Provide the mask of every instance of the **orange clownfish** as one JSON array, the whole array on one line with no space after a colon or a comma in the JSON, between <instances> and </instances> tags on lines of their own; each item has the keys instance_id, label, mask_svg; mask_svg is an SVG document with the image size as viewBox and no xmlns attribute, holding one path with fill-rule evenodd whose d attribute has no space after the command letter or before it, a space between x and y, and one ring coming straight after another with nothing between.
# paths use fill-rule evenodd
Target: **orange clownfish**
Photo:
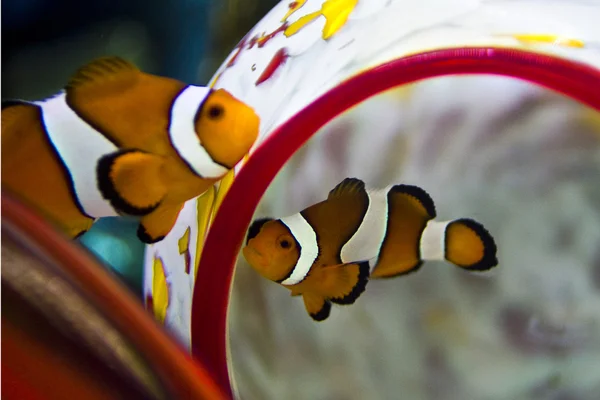
<instances>
[{"instance_id":1,"label":"orange clownfish","mask_svg":"<svg viewBox=\"0 0 600 400\"><path fill-rule=\"evenodd\" d=\"M248 262L259 274L288 288L293 296L302 296L306 310L315 321L323 321L330 315L331 303L344 305L351 304L363 293L369 278L389 278L416 271L426 260L445 260L467 270L484 271L497 265L495 242L487 230L478 222L466 218L449 221L437 221L434 203L428 194L418 186L396 185L383 190L367 191L361 179L347 178L331 190L327 199L291 216L275 220L267 218L257 220L251 225L243 255Z\"/></svg>"},{"instance_id":2,"label":"orange clownfish","mask_svg":"<svg viewBox=\"0 0 600 400\"><path fill-rule=\"evenodd\" d=\"M77 237L89 229L96 218L109 216L128 215L140 217L138 236L145 244L160 241L172 228L184 202L203 193L237 164L255 143L259 128L259 118L253 109L222 89L214 90L207 87L188 85L176 80L144 73L132 64L118 57L108 57L96 60L82 67L71 77L64 91L43 101L10 101L2 103L2 185L39 211L71 237Z\"/></svg>"}]
</instances>

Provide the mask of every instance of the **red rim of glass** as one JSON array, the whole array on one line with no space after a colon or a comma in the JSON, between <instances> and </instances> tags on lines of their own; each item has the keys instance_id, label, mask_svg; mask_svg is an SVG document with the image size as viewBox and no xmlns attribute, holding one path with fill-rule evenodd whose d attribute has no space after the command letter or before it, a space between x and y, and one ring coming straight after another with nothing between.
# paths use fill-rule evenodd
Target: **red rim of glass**
<instances>
[{"instance_id":1,"label":"red rim of glass","mask_svg":"<svg viewBox=\"0 0 600 400\"><path fill-rule=\"evenodd\" d=\"M336 116L370 97L392 88L424 79L450 75L483 74L499 75L525 80L563 94L600 111L600 70L584 64L554 56L507 48L477 47L437 50L394 60L354 76L334 87L301 110L282 125L259 146L239 173L220 207L206 240L194 290L191 325L192 333L192 354L207 366L223 388L231 388L227 360L227 311L231 284L236 260L255 209L268 186L285 163L304 143L324 125Z\"/></svg>"},{"instance_id":2,"label":"red rim of glass","mask_svg":"<svg viewBox=\"0 0 600 400\"><path fill-rule=\"evenodd\" d=\"M3 189L1 216L4 224L2 230L7 229L10 236L23 236L23 240L34 248L38 248L43 257L49 257L52 263L56 263L85 294L87 299L108 317L113 325L128 338L134 338L139 349L146 357L151 366L164 378L168 388L180 398L198 398L219 400L224 399L229 386L229 381L221 388L203 365L190 357L163 329L131 294L94 260L86 250L75 245L46 221ZM15 383L14 392L33 398L35 390L28 382L18 378L10 368L10 362L3 361L3 379L5 365L10 369L9 381Z\"/></svg>"}]
</instances>

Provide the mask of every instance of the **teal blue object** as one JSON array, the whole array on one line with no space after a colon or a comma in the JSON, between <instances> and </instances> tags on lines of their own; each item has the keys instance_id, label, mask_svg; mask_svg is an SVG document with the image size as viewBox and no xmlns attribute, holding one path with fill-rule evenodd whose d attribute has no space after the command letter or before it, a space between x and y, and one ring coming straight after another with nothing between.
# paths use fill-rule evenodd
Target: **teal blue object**
<instances>
[{"instance_id":1,"label":"teal blue object","mask_svg":"<svg viewBox=\"0 0 600 400\"><path fill-rule=\"evenodd\" d=\"M137 296L142 297L143 277L144 244L138 239L136 234L138 222L132 219L121 217L109 217L99 219L90 230L79 238L80 243L98 257L103 264L116 273L127 286L135 292Z\"/></svg>"}]
</instances>

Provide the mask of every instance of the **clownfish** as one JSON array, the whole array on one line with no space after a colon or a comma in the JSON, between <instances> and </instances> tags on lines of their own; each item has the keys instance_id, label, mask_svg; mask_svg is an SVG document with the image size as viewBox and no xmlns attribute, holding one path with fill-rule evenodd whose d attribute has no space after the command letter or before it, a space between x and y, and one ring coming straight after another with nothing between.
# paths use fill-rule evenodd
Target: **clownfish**
<instances>
[{"instance_id":1,"label":"clownfish","mask_svg":"<svg viewBox=\"0 0 600 400\"><path fill-rule=\"evenodd\" d=\"M259 118L253 109L224 90L186 84L177 80L145 73L129 62L117 57L99 58L82 67L71 77L63 91L45 100L32 102L19 100L2 102L1 157L2 185L39 211L73 239L86 232L98 217L128 215L139 217L138 238L147 244L162 240L172 228L184 203L200 195L232 169L249 151L258 136Z\"/></svg>"},{"instance_id":2,"label":"clownfish","mask_svg":"<svg viewBox=\"0 0 600 400\"><path fill-rule=\"evenodd\" d=\"M302 296L307 313L316 321L322 321L329 317L332 303L342 305L352 304L363 293L370 278L390 278L416 271L427 260L444 260L466 270L485 271L497 266L496 245L490 233L478 222L466 218L437 222L434 202L422 188L409 185L395 185L382 190L366 190L364 182L355 178L347 178L331 190L326 200L309 207L298 213L281 219L264 218L254 221L249 228L243 255L252 268L264 277L280 284L290 290L292 296Z\"/></svg>"}]
</instances>

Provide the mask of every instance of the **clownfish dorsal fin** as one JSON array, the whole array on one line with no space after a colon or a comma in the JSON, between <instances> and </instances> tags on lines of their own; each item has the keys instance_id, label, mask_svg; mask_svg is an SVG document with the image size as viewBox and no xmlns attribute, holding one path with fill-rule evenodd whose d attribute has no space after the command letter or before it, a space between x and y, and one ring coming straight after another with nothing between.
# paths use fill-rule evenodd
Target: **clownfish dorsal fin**
<instances>
[{"instance_id":1,"label":"clownfish dorsal fin","mask_svg":"<svg viewBox=\"0 0 600 400\"><path fill-rule=\"evenodd\" d=\"M105 92L115 90L122 90L134 84L139 76L140 70L132 63L117 56L109 56L96 59L81 67L71 76L65 88L67 95L84 92L90 90Z\"/></svg>"},{"instance_id":2,"label":"clownfish dorsal fin","mask_svg":"<svg viewBox=\"0 0 600 400\"><path fill-rule=\"evenodd\" d=\"M364 182L357 178L346 178L337 185L329 192L328 199L350 195L357 195L366 191Z\"/></svg>"}]
</instances>

